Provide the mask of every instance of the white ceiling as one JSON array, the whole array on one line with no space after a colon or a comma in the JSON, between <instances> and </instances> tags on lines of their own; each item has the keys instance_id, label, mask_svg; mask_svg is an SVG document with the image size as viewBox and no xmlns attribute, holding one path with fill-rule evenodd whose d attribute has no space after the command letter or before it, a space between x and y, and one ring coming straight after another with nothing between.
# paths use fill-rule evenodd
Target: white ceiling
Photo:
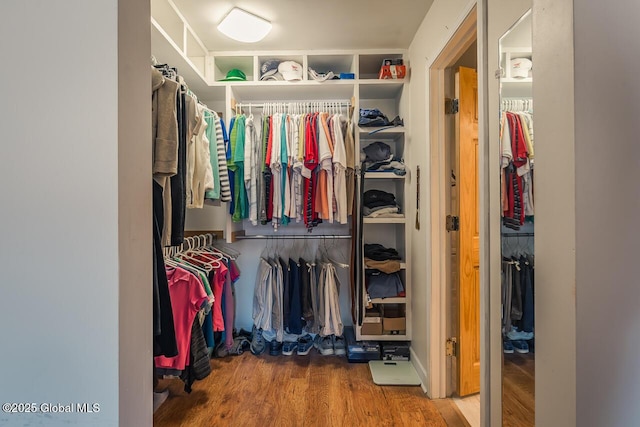
<instances>
[{"instance_id":1,"label":"white ceiling","mask_svg":"<svg viewBox=\"0 0 640 427\"><path fill-rule=\"evenodd\" d=\"M408 48L417 29L434 0L325 0L321 1L297 0L174 0L175 4L208 49L212 51L261 50L283 50ZM270 34L261 42L249 44L234 41L216 31L216 26L235 5L272 22L273 28Z\"/></svg>"}]
</instances>

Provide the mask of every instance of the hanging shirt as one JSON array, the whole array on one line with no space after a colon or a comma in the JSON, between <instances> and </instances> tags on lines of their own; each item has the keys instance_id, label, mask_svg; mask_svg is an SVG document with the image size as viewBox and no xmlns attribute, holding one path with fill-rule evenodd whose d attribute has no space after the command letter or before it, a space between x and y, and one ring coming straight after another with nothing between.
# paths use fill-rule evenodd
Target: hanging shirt
<instances>
[{"instance_id":1,"label":"hanging shirt","mask_svg":"<svg viewBox=\"0 0 640 427\"><path fill-rule=\"evenodd\" d=\"M207 123L204 116L205 107L197 103L196 110L197 123L193 140L193 149L192 154L194 158L192 161L193 166L191 188L191 192L188 198L187 205L188 208L202 208L204 204L205 191L212 190L214 184L210 158L210 154L209 141L206 136Z\"/></svg>"},{"instance_id":2,"label":"hanging shirt","mask_svg":"<svg viewBox=\"0 0 640 427\"><path fill-rule=\"evenodd\" d=\"M334 193L336 202L336 221L341 224L346 224L348 212L347 205L346 178L346 152L345 145L342 133L342 116L337 114L331 117L333 139L334 143L333 162Z\"/></svg>"},{"instance_id":3,"label":"hanging shirt","mask_svg":"<svg viewBox=\"0 0 640 427\"><path fill-rule=\"evenodd\" d=\"M275 228L281 223L283 209L282 202L282 177L281 146L281 115L277 114L272 116L272 123L271 130L272 134L271 139L272 141L271 146L270 167L273 175L272 184L273 197L272 202L272 222Z\"/></svg>"},{"instance_id":4,"label":"hanging shirt","mask_svg":"<svg viewBox=\"0 0 640 427\"><path fill-rule=\"evenodd\" d=\"M231 202L231 193L226 153L226 142L228 138L224 122L214 113L216 129L217 147L217 152L219 168L220 186L220 200L224 202ZM218 127L222 134L222 140L218 136Z\"/></svg>"},{"instance_id":5,"label":"hanging shirt","mask_svg":"<svg viewBox=\"0 0 640 427\"><path fill-rule=\"evenodd\" d=\"M174 357L168 358L160 356L154 358L156 367L169 369L184 370L189 358L189 352L191 336L191 329L196 315L203 305L207 300L207 296L203 287L197 277L182 268L167 269L167 275L175 328L176 340L178 347L178 355Z\"/></svg>"},{"instance_id":6,"label":"hanging shirt","mask_svg":"<svg viewBox=\"0 0 640 427\"><path fill-rule=\"evenodd\" d=\"M245 143L245 158L244 181L248 202L248 217L254 226L258 224L258 188L259 160L260 144L258 132L255 125L253 116L250 116L246 121L245 134L246 138Z\"/></svg>"},{"instance_id":7,"label":"hanging shirt","mask_svg":"<svg viewBox=\"0 0 640 427\"><path fill-rule=\"evenodd\" d=\"M245 127L246 117L242 115L237 116L232 134L231 146L234 168L234 212L232 218L233 222L239 222L248 216L248 212L246 191L244 183L244 161L245 133L246 129Z\"/></svg>"},{"instance_id":8,"label":"hanging shirt","mask_svg":"<svg viewBox=\"0 0 640 427\"><path fill-rule=\"evenodd\" d=\"M319 138L318 143L320 170L319 180L323 180L319 187L324 191L320 194L321 206L321 218L326 219L333 224L333 165L332 160L334 148L331 139L331 134L327 123L328 113L320 113L318 118L319 124Z\"/></svg>"},{"instance_id":9,"label":"hanging shirt","mask_svg":"<svg viewBox=\"0 0 640 427\"><path fill-rule=\"evenodd\" d=\"M222 140L222 132L221 127L216 125L216 115L212 112L208 110L205 110L205 121L207 125L206 132L205 134L209 142L209 156L213 180L213 188L205 191L205 199L216 200L220 200L220 175L218 153L218 140Z\"/></svg>"}]
</instances>

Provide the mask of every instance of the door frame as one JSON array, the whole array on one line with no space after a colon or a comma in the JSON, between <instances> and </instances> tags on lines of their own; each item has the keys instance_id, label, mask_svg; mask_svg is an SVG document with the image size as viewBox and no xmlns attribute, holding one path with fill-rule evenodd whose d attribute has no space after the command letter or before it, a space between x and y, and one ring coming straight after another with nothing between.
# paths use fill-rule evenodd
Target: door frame
<instances>
[{"instance_id":1,"label":"door frame","mask_svg":"<svg viewBox=\"0 0 640 427\"><path fill-rule=\"evenodd\" d=\"M429 282L431 282L429 352L429 395L433 398L446 398L447 377L447 358L446 353L448 301L447 292L450 273L447 269L447 233L445 228L447 203L445 186L450 184L445 167L445 148L444 76L446 67L453 65L476 39L478 48L478 101L479 123L478 129L479 157L480 235L480 283L481 397L481 426L492 426L492 420L499 424L501 417L501 354L494 348L490 325L490 248L490 218L485 213L489 204L489 154L487 116L488 107L487 18L487 0L477 0L470 3L460 17L456 26L450 30L436 58L427 58L430 152L429 156L430 172L429 176L430 184L429 234L430 262Z\"/></svg>"},{"instance_id":2,"label":"door frame","mask_svg":"<svg viewBox=\"0 0 640 427\"><path fill-rule=\"evenodd\" d=\"M451 33L439 54L431 63L427 64L429 81L430 147L430 219L429 223L431 236L430 243L431 264L430 279L431 285L430 348L430 397L435 398L446 398L449 375L447 367L446 345L447 335L447 320L450 308L448 293L451 283L448 243L449 238L445 228L448 202L447 197L447 188L450 184L449 174L446 167L446 117L444 108L445 88L445 70L456 62L473 43L477 38L477 7L474 2L463 14L458 25Z\"/></svg>"}]
</instances>

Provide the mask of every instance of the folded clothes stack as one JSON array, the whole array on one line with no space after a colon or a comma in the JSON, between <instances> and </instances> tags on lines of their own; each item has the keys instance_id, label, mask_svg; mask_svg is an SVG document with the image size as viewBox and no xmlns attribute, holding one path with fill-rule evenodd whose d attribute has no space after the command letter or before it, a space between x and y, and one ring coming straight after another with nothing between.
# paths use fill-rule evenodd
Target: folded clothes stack
<instances>
[{"instance_id":1,"label":"folded clothes stack","mask_svg":"<svg viewBox=\"0 0 640 427\"><path fill-rule=\"evenodd\" d=\"M390 171L402 176L406 174L406 168L403 162L400 158L394 156L391 152L390 146L383 142L377 141L367 146L362 149L361 159L364 163L365 170L368 172L385 172Z\"/></svg>"},{"instance_id":2,"label":"folded clothes stack","mask_svg":"<svg viewBox=\"0 0 640 427\"><path fill-rule=\"evenodd\" d=\"M400 269L400 257L396 249L392 248L387 248L379 244L365 244L364 255L365 253L365 266L367 267L366 278L366 287L370 298L379 298L400 297L405 296L405 290L398 272Z\"/></svg>"},{"instance_id":3,"label":"folded clothes stack","mask_svg":"<svg viewBox=\"0 0 640 427\"><path fill-rule=\"evenodd\" d=\"M365 244L364 256L365 266L369 269L376 269L385 273L390 274L400 270L400 262L401 258L395 248L387 248L379 244Z\"/></svg>"},{"instance_id":4,"label":"folded clothes stack","mask_svg":"<svg viewBox=\"0 0 640 427\"><path fill-rule=\"evenodd\" d=\"M375 218L379 217L390 218L397 217L401 218L405 216L402 214L399 206L396 202L395 197L392 193L384 192L386 191L372 189L365 192L363 196L363 213L366 218Z\"/></svg>"}]
</instances>

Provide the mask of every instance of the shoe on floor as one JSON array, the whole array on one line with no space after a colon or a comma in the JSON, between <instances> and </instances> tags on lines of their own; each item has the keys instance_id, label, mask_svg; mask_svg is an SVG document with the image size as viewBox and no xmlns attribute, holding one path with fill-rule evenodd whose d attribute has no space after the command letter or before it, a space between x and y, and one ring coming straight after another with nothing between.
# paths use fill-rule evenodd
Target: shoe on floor
<instances>
[{"instance_id":1,"label":"shoe on floor","mask_svg":"<svg viewBox=\"0 0 640 427\"><path fill-rule=\"evenodd\" d=\"M274 339L274 340L269 342L269 354L272 356L277 356L282 354L283 344L282 342L279 342Z\"/></svg>"},{"instance_id":2,"label":"shoe on floor","mask_svg":"<svg viewBox=\"0 0 640 427\"><path fill-rule=\"evenodd\" d=\"M529 332L519 331L516 327L512 327L512 328L507 334L508 338L512 340L528 340L532 339L534 335L533 332Z\"/></svg>"},{"instance_id":3,"label":"shoe on floor","mask_svg":"<svg viewBox=\"0 0 640 427\"><path fill-rule=\"evenodd\" d=\"M298 342L297 341L295 342L284 342L282 348L282 354L288 356L292 355L296 350L298 346Z\"/></svg>"},{"instance_id":4,"label":"shoe on floor","mask_svg":"<svg viewBox=\"0 0 640 427\"><path fill-rule=\"evenodd\" d=\"M512 341L513 346L516 352L523 354L529 353L529 347L525 340L517 340L516 341Z\"/></svg>"},{"instance_id":5,"label":"shoe on floor","mask_svg":"<svg viewBox=\"0 0 640 427\"><path fill-rule=\"evenodd\" d=\"M514 347L511 341L507 340L504 340L503 343L503 353L508 354L513 354L514 352Z\"/></svg>"},{"instance_id":6,"label":"shoe on floor","mask_svg":"<svg viewBox=\"0 0 640 427\"><path fill-rule=\"evenodd\" d=\"M266 349L266 344L262 334L262 329L258 329L254 326L252 333L252 338L251 342L250 347L251 352L255 355L259 355L263 353Z\"/></svg>"},{"instance_id":7,"label":"shoe on floor","mask_svg":"<svg viewBox=\"0 0 640 427\"><path fill-rule=\"evenodd\" d=\"M336 355L346 355L346 346L344 337L340 336L337 336L333 335L332 337L334 353Z\"/></svg>"},{"instance_id":8,"label":"shoe on floor","mask_svg":"<svg viewBox=\"0 0 640 427\"><path fill-rule=\"evenodd\" d=\"M313 338L308 334L307 334L299 338L298 337L297 348L297 354L300 355L308 355L311 350L314 346Z\"/></svg>"},{"instance_id":9,"label":"shoe on floor","mask_svg":"<svg viewBox=\"0 0 640 427\"><path fill-rule=\"evenodd\" d=\"M323 337L317 334L314 344L314 346L318 351L321 355L325 356L334 354L333 342L331 336L327 336Z\"/></svg>"}]
</instances>

